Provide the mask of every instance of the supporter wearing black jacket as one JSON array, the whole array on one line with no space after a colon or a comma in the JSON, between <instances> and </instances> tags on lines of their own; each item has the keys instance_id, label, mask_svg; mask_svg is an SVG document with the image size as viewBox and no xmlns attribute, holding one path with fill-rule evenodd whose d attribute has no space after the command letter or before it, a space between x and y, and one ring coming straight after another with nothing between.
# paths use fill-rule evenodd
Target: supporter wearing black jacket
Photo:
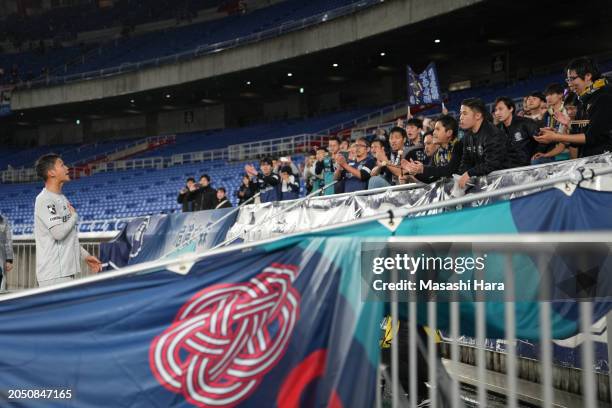
<instances>
[{"instance_id":1,"label":"supporter wearing black jacket","mask_svg":"<svg viewBox=\"0 0 612 408\"><path fill-rule=\"evenodd\" d=\"M194 211L197 211L214 209L217 205L216 190L210 186L210 177L205 174L201 176L199 186L196 190L191 193L192 198L193 196L194 207Z\"/></svg>"},{"instance_id":2,"label":"supporter wearing black jacket","mask_svg":"<svg viewBox=\"0 0 612 408\"><path fill-rule=\"evenodd\" d=\"M590 58L580 58L570 62L566 70L568 83L572 91L576 92L586 108L587 118L589 122L584 133L574 134L560 134L549 128L543 128L540 135L535 138L539 143L549 143L558 142L575 144L580 146L578 156L583 157L590 156L612 151L612 89L605 78L601 74L598 67Z\"/></svg>"},{"instance_id":3,"label":"supporter wearing black jacket","mask_svg":"<svg viewBox=\"0 0 612 408\"><path fill-rule=\"evenodd\" d=\"M278 175L273 172L273 163L271 158L265 158L260 161L260 167L261 171L259 172L251 165L246 165L245 170L251 177L260 194L260 199L262 203L269 202L278 201L281 199L280 188L280 179Z\"/></svg>"},{"instance_id":4,"label":"supporter wearing black jacket","mask_svg":"<svg viewBox=\"0 0 612 408\"><path fill-rule=\"evenodd\" d=\"M226 195L226 191L224 187L219 187L216 192L216 196L217 202L215 209L224 208L230 208L233 206L232 205Z\"/></svg>"},{"instance_id":5,"label":"supporter wearing black jacket","mask_svg":"<svg viewBox=\"0 0 612 408\"><path fill-rule=\"evenodd\" d=\"M462 161L459 171L462 175L458 183L460 188L464 188L471 177L478 176L483 176L497 170L507 168L508 148L509 142L505 134L485 119L486 108L482 100L477 98L468 98L462 102L460 114L460 126L466 132L463 139L463 150Z\"/></svg>"},{"instance_id":6,"label":"supporter wearing black jacket","mask_svg":"<svg viewBox=\"0 0 612 408\"><path fill-rule=\"evenodd\" d=\"M238 197L239 201L238 205L242 205L243 203L247 201L256 194L254 185L251 181L248 175L245 174L243 177L242 182L239 189L236 193L237 197Z\"/></svg>"},{"instance_id":7,"label":"supporter wearing black jacket","mask_svg":"<svg viewBox=\"0 0 612 408\"><path fill-rule=\"evenodd\" d=\"M409 161L404 160L401 167L407 172L423 182L430 183L442 178L449 178L458 173L462 158L463 152L463 143L457 139L458 125L456 119L449 115L444 115L437 119L434 126L433 137L433 142L439 146L436 152L433 154L430 166L421 162Z\"/></svg>"},{"instance_id":8,"label":"supporter wearing black jacket","mask_svg":"<svg viewBox=\"0 0 612 408\"><path fill-rule=\"evenodd\" d=\"M191 177L187 179L186 186L181 189L178 195L177 199L177 203L182 204L182 212L189 212L193 211L194 204L193 199L192 192L196 190L195 183L195 178Z\"/></svg>"},{"instance_id":9,"label":"supporter wearing black jacket","mask_svg":"<svg viewBox=\"0 0 612 408\"><path fill-rule=\"evenodd\" d=\"M537 122L532 119L515 115L516 108L514 103L510 97L498 97L495 102L495 118L499 121L498 128L504 132L508 138L515 154L515 157L511 158L514 166L527 166L531 164L531 158L539 151L544 151L545 146L539 144L534 138L539 132L540 127Z\"/></svg>"}]
</instances>

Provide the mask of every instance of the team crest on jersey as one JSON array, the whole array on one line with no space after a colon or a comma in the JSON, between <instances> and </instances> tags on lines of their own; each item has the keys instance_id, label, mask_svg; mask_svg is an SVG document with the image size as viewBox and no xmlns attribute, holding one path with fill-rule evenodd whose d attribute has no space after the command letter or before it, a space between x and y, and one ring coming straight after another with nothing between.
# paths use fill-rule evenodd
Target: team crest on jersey
<instances>
[{"instance_id":1,"label":"team crest on jersey","mask_svg":"<svg viewBox=\"0 0 612 408\"><path fill-rule=\"evenodd\" d=\"M156 378L166 389L183 396L192 404L202 407L234 407L250 397L257 389L267 373L275 367L282 358L286 350L299 316L300 293L292 286L298 274L298 267L291 265L272 264L248 282L214 285L199 292L182 306L171 325L153 340L149 352L149 364Z\"/></svg>"},{"instance_id":2,"label":"team crest on jersey","mask_svg":"<svg viewBox=\"0 0 612 408\"><path fill-rule=\"evenodd\" d=\"M57 210L56 209L55 204L49 204L48 206L47 204L48 211L53 215L57 214Z\"/></svg>"}]
</instances>

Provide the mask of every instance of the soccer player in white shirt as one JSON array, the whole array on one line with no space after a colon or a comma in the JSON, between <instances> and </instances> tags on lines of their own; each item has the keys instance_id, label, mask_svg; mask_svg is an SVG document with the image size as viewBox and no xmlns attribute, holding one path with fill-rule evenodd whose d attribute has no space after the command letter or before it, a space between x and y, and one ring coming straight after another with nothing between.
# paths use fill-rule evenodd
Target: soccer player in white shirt
<instances>
[{"instance_id":1,"label":"soccer player in white shirt","mask_svg":"<svg viewBox=\"0 0 612 408\"><path fill-rule=\"evenodd\" d=\"M76 211L62 193L62 185L70 180L69 170L59 155L47 154L38 159L35 166L38 176L44 180L45 186L36 199L35 206L35 227L34 231L36 246L36 269L37 279L40 287L52 285L73 280L80 271L81 260L85 260L90 270L95 273L101 271L101 263L96 257L91 255L79 245L77 227L78 215Z\"/></svg>"}]
</instances>

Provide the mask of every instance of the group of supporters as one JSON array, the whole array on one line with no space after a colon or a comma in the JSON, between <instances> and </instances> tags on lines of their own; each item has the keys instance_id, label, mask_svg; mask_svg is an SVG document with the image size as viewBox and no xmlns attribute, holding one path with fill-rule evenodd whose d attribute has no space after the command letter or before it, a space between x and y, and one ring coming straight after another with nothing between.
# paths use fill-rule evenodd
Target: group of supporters
<instances>
[{"instance_id":1,"label":"group of supporters","mask_svg":"<svg viewBox=\"0 0 612 408\"><path fill-rule=\"evenodd\" d=\"M239 205L256 198L262 202L289 200L300 197L300 177L304 183L304 193L318 192L323 195L346 193L414 182L429 183L456 175L458 186L463 189L477 177L486 175L494 171L544 163L556 160L589 156L612 151L612 90L594 62L586 57L571 61L566 70L566 86L551 83L543 92L537 91L525 96L520 112L511 97L502 96L496 99L491 112L480 98L470 98L462 101L458 119L448 113L436 118L399 120L388 132L380 128L370 137L359 137L351 141L330 137L326 146L319 146L299 167L288 157L261 159L258 169L248 164L237 196ZM192 178L179 195L178 201L183 204L184 211L219 208L220 204L229 205L223 188L215 190L210 187L210 179L204 174L198 186Z\"/></svg>"}]
</instances>

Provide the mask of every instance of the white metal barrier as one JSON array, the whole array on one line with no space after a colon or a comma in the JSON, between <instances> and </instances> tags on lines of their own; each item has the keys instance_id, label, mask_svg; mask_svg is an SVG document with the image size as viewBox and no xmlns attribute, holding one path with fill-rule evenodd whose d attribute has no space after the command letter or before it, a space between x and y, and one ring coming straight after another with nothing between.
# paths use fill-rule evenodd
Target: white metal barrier
<instances>
[{"instance_id":1,"label":"white metal barrier","mask_svg":"<svg viewBox=\"0 0 612 408\"><path fill-rule=\"evenodd\" d=\"M9 291L15 291L37 287L36 270L36 246L33 238L20 238L13 239L14 258L13 271L6 273L7 284L5 288ZM107 239L97 239L87 240L81 239L81 246L85 249L92 255L98 257L99 253L100 243ZM84 261L81 265L81 273L75 278L81 278L91 274Z\"/></svg>"},{"instance_id":2,"label":"white metal barrier","mask_svg":"<svg viewBox=\"0 0 612 408\"><path fill-rule=\"evenodd\" d=\"M578 319L580 328L582 369L553 364L553 350L551 302L548 283L552 282L555 271L548 266L549 260L559 255L554 251L556 243L600 243L610 246L612 234L608 233L565 233L555 234L495 235L484 238L464 236L394 237L389 239L389 243L399 244L404 248L422 248L422 243L467 243L488 254L495 253L505 257L504 276L505 286L504 316L485 315L486 299L476 294L474 326L470 328L460 317L460 305L457 301L443 302L434 300L426 302L428 335L419 335L417 324L417 307L423 301L412 297L410 302L400 302L396 295L390 309L393 321L407 327L407 331L399 331L392 341L390 357L384 359L380 369L391 384L384 384L376 400L376 406L381 407L383 402L388 401L392 407L418 407L418 383L426 381L429 402L424 407L500 406L585 407L610 407L610 375L594 370L593 301L585 298L580 302ZM540 273L540 299L532 302L539 315L539 358L535 360L517 356L516 303L523 301L518 294L522 291L515 279L515 260L522 255L533 259ZM487 319L503 319L505 336L502 340L487 337ZM440 347L436 346L434 334L440 327L437 322L437 314L446 307L449 319ZM495 339L505 346L505 350L498 350L486 345ZM469 345L462 334L466 332L477 334ZM417 364L426 359L426 373L417 371ZM401 362L400 353L408 356L408 366ZM607 323L612 325L612 313L608 312ZM608 362L612 351L608 348Z\"/></svg>"},{"instance_id":3,"label":"white metal barrier","mask_svg":"<svg viewBox=\"0 0 612 408\"><path fill-rule=\"evenodd\" d=\"M234 161L239 161L257 159L262 157L271 156L287 155L302 152L307 152L320 145L324 145L328 138L328 136L320 134L302 134L293 136L259 141L250 143L246 143L234 145L229 145L228 150L229 160Z\"/></svg>"}]
</instances>

